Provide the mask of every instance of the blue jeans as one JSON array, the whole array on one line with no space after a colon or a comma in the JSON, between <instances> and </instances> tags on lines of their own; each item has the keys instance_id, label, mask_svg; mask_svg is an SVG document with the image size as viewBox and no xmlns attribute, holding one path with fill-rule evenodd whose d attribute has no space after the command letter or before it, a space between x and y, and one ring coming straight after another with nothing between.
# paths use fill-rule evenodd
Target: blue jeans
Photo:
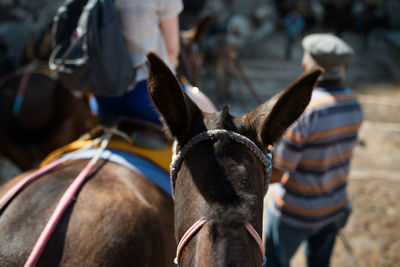
<instances>
[{"instance_id":1,"label":"blue jeans","mask_svg":"<svg viewBox=\"0 0 400 267\"><path fill-rule=\"evenodd\" d=\"M133 118L146 120L157 124L161 124L159 116L154 105L153 104L147 89L147 80L144 80L137 83L134 89L127 92L121 96L115 97L95 96L97 101L98 109L98 113L100 118L104 119L108 116L124 116Z\"/></svg>"},{"instance_id":2,"label":"blue jeans","mask_svg":"<svg viewBox=\"0 0 400 267\"><path fill-rule=\"evenodd\" d=\"M267 214L266 245L266 250L267 262L266 266L271 267L290 267L290 260L302 242L306 241L306 248L307 266L312 267L328 267L330 262L330 258L338 231L344 226L349 215L347 214L336 221L318 230L293 227L283 222L268 209Z\"/></svg>"}]
</instances>

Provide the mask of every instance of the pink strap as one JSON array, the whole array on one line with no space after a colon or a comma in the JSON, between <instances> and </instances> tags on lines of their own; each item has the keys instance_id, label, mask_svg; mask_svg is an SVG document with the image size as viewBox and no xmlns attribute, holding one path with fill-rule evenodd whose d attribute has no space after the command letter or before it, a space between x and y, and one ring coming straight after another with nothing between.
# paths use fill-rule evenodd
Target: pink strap
<instances>
[{"instance_id":1,"label":"pink strap","mask_svg":"<svg viewBox=\"0 0 400 267\"><path fill-rule=\"evenodd\" d=\"M17 93L12 110L12 114L16 116L19 112L21 108L24 98L30 77L31 74L34 68L36 68L36 64L35 62L31 64L24 70L24 72L22 78L21 78L19 87Z\"/></svg>"},{"instance_id":2,"label":"pink strap","mask_svg":"<svg viewBox=\"0 0 400 267\"><path fill-rule=\"evenodd\" d=\"M22 95L24 95L26 91L27 86L29 79L31 73L29 69L27 69L27 70L23 75L21 79L20 84L18 89L17 94Z\"/></svg>"},{"instance_id":3,"label":"pink strap","mask_svg":"<svg viewBox=\"0 0 400 267\"><path fill-rule=\"evenodd\" d=\"M177 250L176 257L174 261L176 265L177 264L178 266L178 263L181 251L188 241L193 235L198 230L206 223L206 219L203 217L202 217L191 226L186 232L181 239L178 245Z\"/></svg>"},{"instance_id":4,"label":"pink strap","mask_svg":"<svg viewBox=\"0 0 400 267\"><path fill-rule=\"evenodd\" d=\"M257 232L252 225L248 222L245 225L246 228L249 233L254 239L258 245L262 254L263 258L263 261L265 258L265 249L263 245L262 239L261 238Z\"/></svg>"},{"instance_id":5,"label":"pink strap","mask_svg":"<svg viewBox=\"0 0 400 267\"><path fill-rule=\"evenodd\" d=\"M81 187L88 175L91 170L95 165L104 150L107 146L112 134L111 130L102 141L98 150L96 154L88 163L71 184L63 195L50 218L45 227L41 233L27 261L24 266L29 267L36 266L37 263L52 234L57 226L64 213L71 203L76 200L76 196L77 192Z\"/></svg>"},{"instance_id":6,"label":"pink strap","mask_svg":"<svg viewBox=\"0 0 400 267\"><path fill-rule=\"evenodd\" d=\"M42 232L33 249L27 261L24 266L27 267L35 266L41 255L59 221L62 217L65 211L69 206L75 199L75 195L80 188L85 179L92 168L96 162L90 161L89 162L68 188L57 205L55 210Z\"/></svg>"},{"instance_id":7,"label":"pink strap","mask_svg":"<svg viewBox=\"0 0 400 267\"><path fill-rule=\"evenodd\" d=\"M58 159L43 167L33 172L25 177L11 188L0 200L0 213L10 201L15 196L27 186L38 178L43 174L62 163L64 161L60 159Z\"/></svg>"},{"instance_id":8,"label":"pink strap","mask_svg":"<svg viewBox=\"0 0 400 267\"><path fill-rule=\"evenodd\" d=\"M35 171L25 177L19 182L12 187L0 200L0 213L11 200L27 186L31 183L36 180L42 175L53 168L70 159L77 153L81 150L94 145L99 141L96 138L93 142L88 145L84 146L84 147L73 152L67 156L64 157L60 159L57 159Z\"/></svg>"},{"instance_id":9,"label":"pink strap","mask_svg":"<svg viewBox=\"0 0 400 267\"><path fill-rule=\"evenodd\" d=\"M183 248L191 237L205 224L207 220L203 217L202 217L191 226L185 233L181 239L178 245L177 249L176 258L174 259L174 263L179 266L179 259ZM252 225L248 222L244 225L246 229L256 242L259 247L263 257L262 264L262 266L264 266L266 261L265 251L261 237L259 235Z\"/></svg>"}]
</instances>

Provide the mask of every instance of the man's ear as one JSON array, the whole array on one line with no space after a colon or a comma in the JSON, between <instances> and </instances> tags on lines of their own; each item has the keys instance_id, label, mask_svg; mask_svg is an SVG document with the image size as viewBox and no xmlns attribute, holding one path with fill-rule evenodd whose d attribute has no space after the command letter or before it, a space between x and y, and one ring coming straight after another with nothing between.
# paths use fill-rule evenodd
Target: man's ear
<instances>
[{"instance_id":1,"label":"man's ear","mask_svg":"<svg viewBox=\"0 0 400 267\"><path fill-rule=\"evenodd\" d=\"M148 87L149 93L160 115L164 125L172 136L178 139L179 142L185 142L188 137L189 139L190 131L191 130L195 129L196 122L202 121L203 114L197 106L184 92L176 78L167 65L154 53L152 51L146 55L149 63L149 70Z\"/></svg>"},{"instance_id":2,"label":"man's ear","mask_svg":"<svg viewBox=\"0 0 400 267\"><path fill-rule=\"evenodd\" d=\"M305 109L310 101L313 88L318 78L322 72L322 68L315 68L312 70L302 75L285 90L271 100L262 104L249 113L243 116L244 123L247 124L246 128L255 130L258 140L265 149L270 144L275 143L284 133L289 126L298 119Z\"/></svg>"}]
</instances>

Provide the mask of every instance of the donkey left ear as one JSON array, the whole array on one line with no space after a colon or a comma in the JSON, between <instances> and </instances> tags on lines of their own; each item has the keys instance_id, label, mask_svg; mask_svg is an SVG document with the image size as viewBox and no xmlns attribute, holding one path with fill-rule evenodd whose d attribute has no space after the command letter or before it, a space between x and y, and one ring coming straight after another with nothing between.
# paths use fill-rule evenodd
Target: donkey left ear
<instances>
[{"instance_id":1,"label":"donkey left ear","mask_svg":"<svg viewBox=\"0 0 400 267\"><path fill-rule=\"evenodd\" d=\"M315 68L309 72L302 75L272 101L272 108L270 110L271 102L267 102L259 106L251 112L245 115L243 119L246 124L257 131L258 141L265 147L270 144L274 144L284 133L287 128L294 122L295 122L304 111L310 101L313 88L318 78L322 72L322 68Z\"/></svg>"},{"instance_id":2,"label":"donkey left ear","mask_svg":"<svg viewBox=\"0 0 400 267\"><path fill-rule=\"evenodd\" d=\"M194 102L185 94L175 76L164 62L154 53L151 52L146 55L150 66L149 70L148 89L151 97L160 115L164 125L172 136L178 139L179 143L184 143L191 133L188 131L195 129L195 124L202 120L202 112Z\"/></svg>"}]
</instances>

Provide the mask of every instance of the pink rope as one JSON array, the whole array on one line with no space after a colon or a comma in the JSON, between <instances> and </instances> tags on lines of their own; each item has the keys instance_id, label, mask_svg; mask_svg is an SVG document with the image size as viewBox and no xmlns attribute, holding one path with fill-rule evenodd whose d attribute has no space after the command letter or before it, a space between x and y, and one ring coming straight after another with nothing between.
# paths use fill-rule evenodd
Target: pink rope
<instances>
[{"instance_id":1,"label":"pink rope","mask_svg":"<svg viewBox=\"0 0 400 267\"><path fill-rule=\"evenodd\" d=\"M20 85L17 92L20 95L24 95L26 91L27 86L30 76L31 72L27 70L23 75L21 79Z\"/></svg>"},{"instance_id":2,"label":"pink rope","mask_svg":"<svg viewBox=\"0 0 400 267\"><path fill-rule=\"evenodd\" d=\"M33 172L25 177L11 188L0 200L0 212L2 212L5 207L13 198L15 196L27 186L38 178L43 174L62 163L64 161L61 159L57 159L49 164Z\"/></svg>"},{"instance_id":3,"label":"pink rope","mask_svg":"<svg viewBox=\"0 0 400 267\"><path fill-rule=\"evenodd\" d=\"M102 141L98 150L96 154L88 163L71 184L61 198L56 207L56 208L50 218L35 244L34 248L32 250L24 267L31 267L36 265L42 253L64 213L71 203L76 200L76 195L79 190L86 179L89 173L100 157L102 153L107 146L111 137L112 132L110 131Z\"/></svg>"},{"instance_id":4,"label":"pink rope","mask_svg":"<svg viewBox=\"0 0 400 267\"><path fill-rule=\"evenodd\" d=\"M98 141L96 138L92 143L84 147L73 152L68 156L53 161L47 165L38 169L25 177L19 182L12 187L0 200L0 213L1 213L8 203L19 193L27 186L31 183L36 180L42 175L51 169L57 166L73 157L73 155L77 153L82 149L95 145Z\"/></svg>"},{"instance_id":5,"label":"pink rope","mask_svg":"<svg viewBox=\"0 0 400 267\"><path fill-rule=\"evenodd\" d=\"M24 266L29 267L36 266L37 262L39 259L51 236L63 215L65 211L74 200L75 200L77 191L78 191L85 180L88 174L92 168L96 163L90 160L89 162L68 188L60 200L54 212L43 230L32 251L27 261Z\"/></svg>"},{"instance_id":6,"label":"pink rope","mask_svg":"<svg viewBox=\"0 0 400 267\"><path fill-rule=\"evenodd\" d=\"M263 257L263 260L265 257L265 249L263 245L262 239L261 238L257 232L252 225L248 222L245 225L246 228L249 233L254 239L259 247Z\"/></svg>"},{"instance_id":7,"label":"pink rope","mask_svg":"<svg viewBox=\"0 0 400 267\"><path fill-rule=\"evenodd\" d=\"M183 248L191 237L192 237L194 233L198 230L206 223L206 220L203 216L202 218L195 222L185 233L181 239L178 245L177 250L176 257L174 261L177 266L180 256L180 254Z\"/></svg>"},{"instance_id":8,"label":"pink rope","mask_svg":"<svg viewBox=\"0 0 400 267\"><path fill-rule=\"evenodd\" d=\"M185 246L190 238L207 222L206 218L202 217L191 226L185 233L181 239L177 247L176 257L173 262L177 265L179 265L179 261L180 255L184 246ZM259 235L252 225L248 222L244 225L246 229L256 242L261 252L263 257L262 266L264 266L266 261L265 250L262 241L261 237Z\"/></svg>"}]
</instances>

